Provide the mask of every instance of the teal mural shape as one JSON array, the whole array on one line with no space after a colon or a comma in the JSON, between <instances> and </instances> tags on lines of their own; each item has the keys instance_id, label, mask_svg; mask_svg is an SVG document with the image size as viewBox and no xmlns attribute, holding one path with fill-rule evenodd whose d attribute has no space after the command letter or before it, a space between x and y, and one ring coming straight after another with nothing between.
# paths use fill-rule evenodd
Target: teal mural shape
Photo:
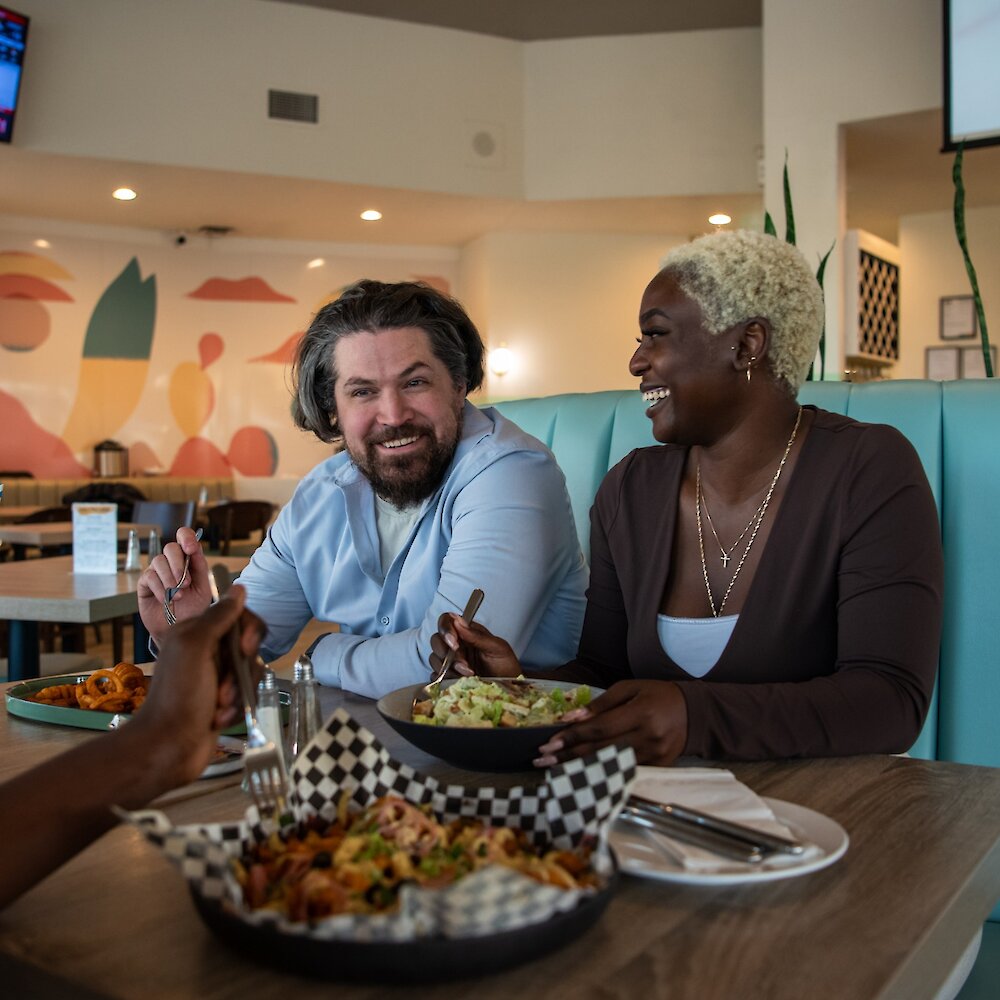
<instances>
[{"instance_id":1,"label":"teal mural shape","mask_svg":"<svg viewBox=\"0 0 1000 1000\"><path fill-rule=\"evenodd\" d=\"M133 257L118 276L106 289L97 303L89 322L83 348L83 358L112 358L142 360L149 360L155 325L156 299L156 285L155 274L142 280L137 258Z\"/></svg>"}]
</instances>

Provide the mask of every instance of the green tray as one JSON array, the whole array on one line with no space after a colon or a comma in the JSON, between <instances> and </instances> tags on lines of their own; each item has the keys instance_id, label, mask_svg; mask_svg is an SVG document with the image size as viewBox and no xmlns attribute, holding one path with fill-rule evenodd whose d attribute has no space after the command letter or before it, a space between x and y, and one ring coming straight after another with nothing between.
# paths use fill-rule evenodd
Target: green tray
<instances>
[{"instance_id":1,"label":"green tray","mask_svg":"<svg viewBox=\"0 0 1000 1000\"><path fill-rule=\"evenodd\" d=\"M75 684L85 682L90 673L44 677L16 683L8 687L5 693L6 707L9 714L17 717L50 724L95 730L106 730L114 713L49 705L25 700L29 696L49 686L60 684ZM291 698L290 692L279 691L282 719L283 724L287 723ZM224 735L245 736L245 724L241 722L223 731Z\"/></svg>"}]
</instances>

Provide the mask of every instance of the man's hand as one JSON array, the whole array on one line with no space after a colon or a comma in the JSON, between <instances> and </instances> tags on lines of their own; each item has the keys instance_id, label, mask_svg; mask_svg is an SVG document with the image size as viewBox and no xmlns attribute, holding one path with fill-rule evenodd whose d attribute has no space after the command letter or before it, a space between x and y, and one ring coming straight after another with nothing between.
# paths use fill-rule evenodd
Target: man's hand
<instances>
[{"instance_id":1,"label":"man's hand","mask_svg":"<svg viewBox=\"0 0 1000 1000\"><path fill-rule=\"evenodd\" d=\"M163 608L166 589L175 586L183 575L185 557L190 556L188 577L180 591L174 596L173 609L178 622L196 617L211 604L211 589L209 581L209 569L200 544L191 528L182 527L177 530L176 542L165 544L162 554L155 557L141 575L137 586L138 608L143 623L158 646L162 645L169 630Z\"/></svg>"},{"instance_id":2,"label":"man's hand","mask_svg":"<svg viewBox=\"0 0 1000 1000\"><path fill-rule=\"evenodd\" d=\"M575 709L567 714L567 720L573 723L540 748L540 757L534 761L537 767L546 767L573 757L584 756L608 745L630 745L635 751L640 764L669 765L683 752L687 738L687 714L686 703L680 689L674 683L654 680L629 680L619 682L585 708Z\"/></svg>"},{"instance_id":3,"label":"man's hand","mask_svg":"<svg viewBox=\"0 0 1000 1000\"><path fill-rule=\"evenodd\" d=\"M431 639L432 651L430 662L433 671L437 673L449 649L456 653L453 665L455 672L466 676L517 677L522 671L520 663L509 644L478 623L468 624L457 613L447 612L439 616L438 631Z\"/></svg>"}]
</instances>

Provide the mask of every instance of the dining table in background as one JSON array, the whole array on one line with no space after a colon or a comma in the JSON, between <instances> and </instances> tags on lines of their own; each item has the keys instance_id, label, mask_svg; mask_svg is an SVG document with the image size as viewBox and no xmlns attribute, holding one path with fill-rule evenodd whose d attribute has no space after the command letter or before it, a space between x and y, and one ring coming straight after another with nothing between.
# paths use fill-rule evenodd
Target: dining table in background
<instances>
[{"instance_id":1,"label":"dining table in background","mask_svg":"<svg viewBox=\"0 0 1000 1000\"><path fill-rule=\"evenodd\" d=\"M19 522L22 518L32 515L40 510L45 509L42 505L5 505L0 502L0 525Z\"/></svg>"},{"instance_id":2,"label":"dining table in background","mask_svg":"<svg viewBox=\"0 0 1000 1000\"><path fill-rule=\"evenodd\" d=\"M1000 770L892 756L856 757L726 765L759 795L792 802L830 816L849 832L848 853L828 868L788 880L729 886L684 885L625 876L597 925L555 953L497 974L436 985L420 985L418 967L409 986L323 982L275 971L252 956L230 950L201 923L180 873L132 827L118 827L0 914L0 982L15 995L168 998L309 1000L333 995L342 1000L408 997L489 1000L521 995L559 999L632 997L851 1000L934 997L1000 895ZM326 714L342 705L402 762L445 781L473 786L537 783L540 775L464 772L426 755L405 742L377 714L373 701L325 687L320 696ZM0 781L95 735L7 716L0 721ZM156 805L178 824L233 820L246 806L238 774L199 782L166 796Z\"/></svg>"},{"instance_id":3,"label":"dining table in background","mask_svg":"<svg viewBox=\"0 0 1000 1000\"><path fill-rule=\"evenodd\" d=\"M0 543L21 547L58 548L68 550L59 554L67 554L72 547L73 537L73 522L49 522L22 524L0 524ZM158 525L145 523L117 522L117 534L119 542L126 541L131 530L135 530L139 538L147 538L150 532L158 529Z\"/></svg>"},{"instance_id":4,"label":"dining table in background","mask_svg":"<svg viewBox=\"0 0 1000 1000\"><path fill-rule=\"evenodd\" d=\"M38 622L63 622L91 624L127 615L133 615L133 662L144 663L151 659L148 649L148 633L138 617L137 586L141 571L119 571L113 574L74 574L71 555L0 563L0 618L9 621L8 679L12 681L38 677L40 661ZM248 561L246 557L212 558L212 563L222 563L233 575L243 569Z\"/></svg>"}]
</instances>

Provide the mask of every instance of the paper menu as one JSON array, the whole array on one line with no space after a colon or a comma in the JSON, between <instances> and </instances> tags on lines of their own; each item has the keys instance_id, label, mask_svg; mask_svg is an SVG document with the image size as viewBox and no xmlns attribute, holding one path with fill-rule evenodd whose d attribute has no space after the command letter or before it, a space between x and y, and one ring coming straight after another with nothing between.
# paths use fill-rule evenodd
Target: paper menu
<instances>
[{"instance_id":1,"label":"paper menu","mask_svg":"<svg viewBox=\"0 0 1000 1000\"><path fill-rule=\"evenodd\" d=\"M117 505L108 503L73 503L72 508L73 548L73 572L84 574L113 574L117 572L117 554L118 542L117 519L118 510Z\"/></svg>"}]
</instances>

